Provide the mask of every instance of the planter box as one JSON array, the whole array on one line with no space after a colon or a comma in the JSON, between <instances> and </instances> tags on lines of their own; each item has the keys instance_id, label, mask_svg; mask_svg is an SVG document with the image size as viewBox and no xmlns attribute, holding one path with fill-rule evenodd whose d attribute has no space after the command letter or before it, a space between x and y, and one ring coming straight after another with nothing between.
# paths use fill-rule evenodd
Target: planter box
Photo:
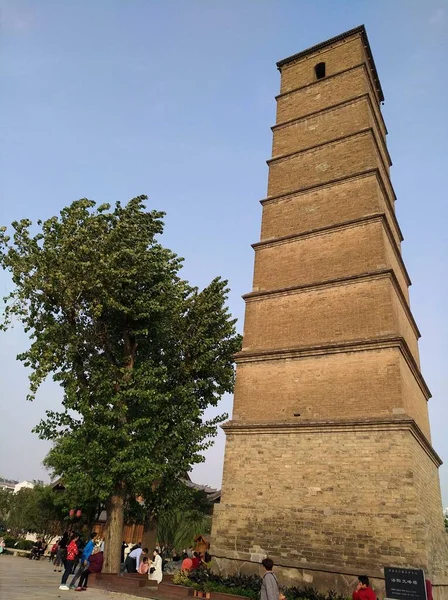
<instances>
[{"instance_id":1,"label":"planter box","mask_svg":"<svg viewBox=\"0 0 448 600\"><path fill-rule=\"evenodd\" d=\"M100 573L94 578L88 580L92 587L104 589L112 591L129 591L138 589L148 587L149 581L147 577L137 574L139 577L126 577L116 574L104 574Z\"/></svg>"},{"instance_id":2,"label":"planter box","mask_svg":"<svg viewBox=\"0 0 448 600\"><path fill-rule=\"evenodd\" d=\"M170 598L175 597L175 598L193 596L193 589L189 587L166 582L162 581L158 587L158 591L165 595L169 596Z\"/></svg>"},{"instance_id":3,"label":"planter box","mask_svg":"<svg viewBox=\"0 0 448 600\"><path fill-rule=\"evenodd\" d=\"M248 597L219 592L212 591L211 594L211 600L251 600Z\"/></svg>"},{"instance_id":4,"label":"planter box","mask_svg":"<svg viewBox=\"0 0 448 600\"><path fill-rule=\"evenodd\" d=\"M145 582L145 586L155 588L159 587L158 586L157 581L148 579L148 576L137 573L125 573L121 575L122 578L128 580L136 580L143 581Z\"/></svg>"},{"instance_id":5,"label":"planter box","mask_svg":"<svg viewBox=\"0 0 448 600\"><path fill-rule=\"evenodd\" d=\"M102 573L92 573L89 577L89 581L92 580L102 580L106 581L107 580L111 580L119 575L118 573L104 573L100 572Z\"/></svg>"}]
</instances>

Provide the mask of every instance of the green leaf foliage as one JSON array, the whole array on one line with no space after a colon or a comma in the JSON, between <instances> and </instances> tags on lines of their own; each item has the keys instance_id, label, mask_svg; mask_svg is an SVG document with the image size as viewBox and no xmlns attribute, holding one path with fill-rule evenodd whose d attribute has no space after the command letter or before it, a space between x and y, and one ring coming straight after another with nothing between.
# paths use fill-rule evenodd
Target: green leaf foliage
<instances>
[{"instance_id":1,"label":"green leaf foliage","mask_svg":"<svg viewBox=\"0 0 448 600\"><path fill-rule=\"evenodd\" d=\"M163 230L163 213L146 209L146 196L139 196L125 204L95 206L93 201L82 199L63 209L60 214L34 226L28 219L13 222L11 238L5 228L0 228L0 265L11 274L14 287L5 300L3 329L19 320L30 337L30 347L18 357L31 371L29 400L33 399L41 383L49 376L63 388L63 406L61 412L47 411L46 418L34 428L40 437L55 442L45 462L55 475L63 475L66 491L82 498L93 496L104 503L116 493L128 499L142 494L153 505L163 503L162 492L167 496L171 484L190 470L191 466L203 460L202 453L209 445L225 415L204 421L203 416L207 407L216 405L224 393L232 391L234 382L233 354L240 349L240 339L226 305L228 291L227 282L217 277L202 291L180 278L182 259L158 242Z\"/></svg>"},{"instance_id":2,"label":"green leaf foliage","mask_svg":"<svg viewBox=\"0 0 448 600\"><path fill-rule=\"evenodd\" d=\"M192 546L195 538L199 534L206 535L210 533L211 529L211 516L194 509L186 510L180 508L163 511L160 515L157 522L157 537L159 545L165 549L169 555L175 551L179 553L184 549Z\"/></svg>"},{"instance_id":3,"label":"green leaf foliage","mask_svg":"<svg viewBox=\"0 0 448 600\"><path fill-rule=\"evenodd\" d=\"M47 541L52 537L61 533L66 526L65 519L68 512L61 497L52 490L51 486L44 485L40 485L33 488L22 488L16 493L10 493L8 512L5 519L7 527L14 535L25 534L29 532L35 533L44 537Z\"/></svg>"},{"instance_id":4,"label":"green leaf foliage","mask_svg":"<svg viewBox=\"0 0 448 600\"><path fill-rule=\"evenodd\" d=\"M13 493L10 489L4 488L0 488L0 531L7 529L7 522L8 516L10 512L11 502L13 497Z\"/></svg>"}]
</instances>

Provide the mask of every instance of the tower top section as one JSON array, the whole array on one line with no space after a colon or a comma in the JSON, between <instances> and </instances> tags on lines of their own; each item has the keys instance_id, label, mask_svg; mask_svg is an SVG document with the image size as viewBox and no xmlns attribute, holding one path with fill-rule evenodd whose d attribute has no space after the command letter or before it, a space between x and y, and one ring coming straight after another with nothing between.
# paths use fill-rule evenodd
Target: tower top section
<instances>
[{"instance_id":1,"label":"tower top section","mask_svg":"<svg viewBox=\"0 0 448 600\"><path fill-rule=\"evenodd\" d=\"M384 96L367 35L364 24L359 26L309 48L277 62L277 67L281 72L283 67L310 57L311 55L319 53L323 50L329 49L335 45L357 37L361 40L365 53L366 58L380 103L384 101Z\"/></svg>"}]
</instances>

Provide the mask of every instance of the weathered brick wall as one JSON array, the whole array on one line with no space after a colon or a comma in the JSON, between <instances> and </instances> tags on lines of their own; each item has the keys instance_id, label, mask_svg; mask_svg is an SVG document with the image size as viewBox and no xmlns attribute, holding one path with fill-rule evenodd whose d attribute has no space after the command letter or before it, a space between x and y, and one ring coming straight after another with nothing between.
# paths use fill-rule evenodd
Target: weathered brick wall
<instances>
[{"instance_id":1,"label":"weathered brick wall","mask_svg":"<svg viewBox=\"0 0 448 600\"><path fill-rule=\"evenodd\" d=\"M429 440L430 435L426 397L415 375L406 361L398 343L392 348L385 343L383 347L366 350L362 346L349 352L319 353L319 349L309 350L291 358L252 359L238 363L233 416L233 421L238 423L285 422L324 419L339 419L406 415L412 417Z\"/></svg>"},{"instance_id":2,"label":"weathered brick wall","mask_svg":"<svg viewBox=\"0 0 448 600\"><path fill-rule=\"evenodd\" d=\"M353 136L286 157L277 159L270 163L270 167L268 187L268 196L275 196L288 193L319 184L323 184L342 177L354 175L370 169L378 169L391 201L395 196L373 134L371 130L367 130Z\"/></svg>"},{"instance_id":3,"label":"weathered brick wall","mask_svg":"<svg viewBox=\"0 0 448 600\"><path fill-rule=\"evenodd\" d=\"M428 557L428 566L426 570L432 575L435 583L444 583L448 586L448 571L447 567L448 559L448 535L445 530L444 524L440 509L441 501L441 493L438 472L433 467L432 461L428 455L419 451L419 447L412 447L412 470L417 497L419 503L416 516L416 524L422 525L422 533L423 541ZM448 587L446 592L448 597Z\"/></svg>"},{"instance_id":4,"label":"weathered brick wall","mask_svg":"<svg viewBox=\"0 0 448 600\"><path fill-rule=\"evenodd\" d=\"M324 565L331 569L349 568L376 574L386 565L422 567L434 579L443 577L445 544L442 535L434 536L432 528L441 533L440 491L437 487L437 468L419 443L408 430L387 426L363 425L359 423L342 428L322 427L320 432L285 430L238 433L228 432L225 465L225 478L229 483L223 491L221 505L216 507L213 531L213 552L218 556L253 562L266 555L272 556L277 563L292 567L296 565L314 568ZM439 541L428 543L429 539Z\"/></svg>"},{"instance_id":5,"label":"weathered brick wall","mask_svg":"<svg viewBox=\"0 0 448 600\"><path fill-rule=\"evenodd\" d=\"M329 76L365 62L365 58L362 41L359 36L352 39L339 42L333 46L315 53L313 53L302 59L291 63L282 67L280 92L284 93L312 83L317 80L314 69L315 64L319 62L326 62L326 75Z\"/></svg>"},{"instance_id":6,"label":"weathered brick wall","mask_svg":"<svg viewBox=\"0 0 448 600\"><path fill-rule=\"evenodd\" d=\"M276 123L279 124L311 114L336 104L367 93L371 98L378 125L382 135L385 136L387 132L382 116L377 103L373 87L369 79L368 71L364 63L329 77L315 81L308 85L277 96L277 112Z\"/></svg>"},{"instance_id":7,"label":"weathered brick wall","mask_svg":"<svg viewBox=\"0 0 448 600\"><path fill-rule=\"evenodd\" d=\"M379 129L370 97L366 95L348 101L341 105L333 106L324 111L284 124L275 126L273 130L273 139L272 156L276 157L305 149L311 146L352 134L364 129L371 128L387 171L390 164L390 159L385 145L385 141Z\"/></svg>"},{"instance_id":8,"label":"weathered brick wall","mask_svg":"<svg viewBox=\"0 0 448 600\"><path fill-rule=\"evenodd\" d=\"M331 183L299 193L263 201L263 216L261 228L261 241L284 236L302 233L371 215L381 213L385 214L395 241L399 248L401 239L397 223L394 218L393 203L389 201L380 183L380 179L376 172L367 172L366 174Z\"/></svg>"},{"instance_id":9,"label":"weathered brick wall","mask_svg":"<svg viewBox=\"0 0 448 600\"><path fill-rule=\"evenodd\" d=\"M246 306L243 351L252 351L305 346L391 337L404 337L416 361L419 361L417 341L412 325L394 286L390 274L381 275L346 281L339 284L300 289L286 293L269 294L248 299Z\"/></svg>"},{"instance_id":10,"label":"weathered brick wall","mask_svg":"<svg viewBox=\"0 0 448 600\"><path fill-rule=\"evenodd\" d=\"M400 377L401 397L403 401L403 408L405 413L413 418L425 435L429 442L431 440L431 436L429 423L428 404L427 399L429 399L429 390L425 390L425 384L416 374L412 372L408 363L404 359L400 363L401 373ZM394 414L399 414L396 410Z\"/></svg>"},{"instance_id":11,"label":"weathered brick wall","mask_svg":"<svg viewBox=\"0 0 448 600\"><path fill-rule=\"evenodd\" d=\"M272 290L313 283L388 269L393 269L404 295L408 298L408 282L404 268L393 249L384 227L382 217L367 221L355 223L335 229L327 229L315 234L306 234L299 237L286 239L256 247L253 290L258 291ZM282 269L278 268L281 263Z\"/></svg>"}]
</instances>

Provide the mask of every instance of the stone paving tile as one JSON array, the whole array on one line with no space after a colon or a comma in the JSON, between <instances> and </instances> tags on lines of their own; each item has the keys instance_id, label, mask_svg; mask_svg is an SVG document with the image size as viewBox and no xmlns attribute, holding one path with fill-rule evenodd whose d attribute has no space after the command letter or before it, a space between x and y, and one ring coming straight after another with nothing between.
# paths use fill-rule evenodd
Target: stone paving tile
<instances>
[{"instance_id":1,"label":"stone paving tile","mask_svg":"<svg viewBox=\"0 0 448 600\"><path fill-rule=\"evenodd\" d=\"M9 555L0 555L0 600L54 600L69 597L73 600L79 597L86 600L136 600L135 596L105 591L91 588L84 592L66 591L59 590L61 574L53 571L52 566L48 560L32 561L26 558L16 557Z\"/></svg>"}]
</instances>

